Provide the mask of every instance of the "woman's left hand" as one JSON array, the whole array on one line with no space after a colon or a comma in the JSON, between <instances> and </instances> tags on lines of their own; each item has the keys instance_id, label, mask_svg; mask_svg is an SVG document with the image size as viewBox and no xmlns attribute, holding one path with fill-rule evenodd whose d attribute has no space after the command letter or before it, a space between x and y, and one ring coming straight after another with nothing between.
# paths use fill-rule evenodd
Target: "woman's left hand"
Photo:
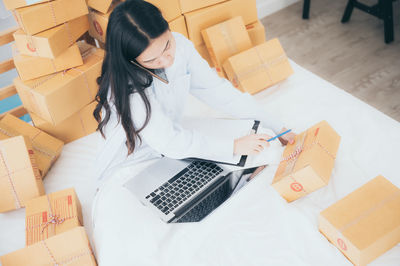
<instances>
[{"instance_id":1,"label":"woman's left hand","mask_svg":"<svg viewBox=\"0 0 400 266\"><path fill-rule=\"evenodd\" d=\"M290 132L280 137L279 138L279 139L282 144L282 145L293 144L295 142L295 138L296 134L292 132ZM282 128L282 129L279 133L279 134L287 130L286 128Z\"/></svg>"}]
</instances>

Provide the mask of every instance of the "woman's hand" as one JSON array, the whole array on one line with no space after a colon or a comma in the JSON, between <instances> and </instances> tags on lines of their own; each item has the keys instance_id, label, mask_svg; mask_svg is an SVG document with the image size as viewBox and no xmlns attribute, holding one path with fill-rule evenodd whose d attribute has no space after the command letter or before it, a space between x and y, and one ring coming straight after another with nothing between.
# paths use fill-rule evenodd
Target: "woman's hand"
<instances>
[{"instance_id":1,"label":"woman's hand","mask_svg":"<svg viewBox=\"0 0 400 266\"><path fill-rule=\"evenodd\" d=\"M234 154L237 155L254 155L259 153L269 146L269 143L266 141L272 137L266 134L254 134L246 136L245 136L234 140Z\"/></svg>"},{"instance_id":2,"label":"woman's hand","mask_svg":"<svg viewBox=\"0 0 400 266\"><path fill-rule=\"evenodd\" d=\"M279 138L279 139L282 144L282 145L293 144L295 142L295 138L296 134L292 132L290 132L280 137ZM286 128L282 128L282 129L279 133L279 134L287 130Z\"/></svg>"}]
</instances>

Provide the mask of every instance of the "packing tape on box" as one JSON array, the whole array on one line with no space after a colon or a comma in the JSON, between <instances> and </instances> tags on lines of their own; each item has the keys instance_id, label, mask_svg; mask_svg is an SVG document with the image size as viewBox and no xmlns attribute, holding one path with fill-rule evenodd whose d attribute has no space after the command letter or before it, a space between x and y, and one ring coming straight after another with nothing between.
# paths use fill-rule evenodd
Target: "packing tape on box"
<instances>
[{"instance_id":1,"label":"packing tape on box","mask_svg":"<svg viewBox=\"0 0 400 266\"><path fill-rule=\"evenodd\" d=\"M54 162L57 157L57 152L53 151L38 143L34 141L37 136L42 133L39 129L38 132L32 139L31 137L32 147L34 151L38 152L50 158L51 165ZM3 122L2 124L0 120L0 134L1 133L9 137L13 137L21 135L21 133L15 130L9 126L4 123Z\"/></svg>"},{"instance_id":2,"label":"packing tape on box","mask_svg":"<svg viewBox=\"0 0 400 266\"><path fill-rule=\"evenodd\" d=\"M400 192L398 189L397 191L391 194L390 194L379 202L370 208L366 210L359 215L357 217L345 224L337 230L338 234L336 238L336 243L342 250L347 251L347 247L346 243L344 239L346 239L343 234L344 231L349 228L356 224L364 218L365 218L372 213L377 210L383 207L385 204L394 200L398 197L400 196Z\"/></svg>"},{"instance_id":3,"label":"packing tape on box","mask_svg":"<svg viewBox=\"0 0 400 266\"><path fill-rule=\"evenodd\" d=\"M4 155L3 148L2 144L0 144L0 165L2 165L5 169L7 173L6 175L9 182L10 186L13 196L15 204L15 208L18 209L22 207L22 205L17 193L15 184L11 176L14 173L11 173L9 168L8 167L6 156ZM2 177L0 177L0 178L4 178Z\"/></svg>"},{"instance_id":4,"label":"packing tape on box","mask_svg":"<svg viewBox=\"0 0 400 266\"><path fill-rule=\"evenodd\" d=\"M231 29L227 23L220 23L219 26L221 33L224 38L225 43L227 44L230 50L230 53L233 55L239 53L236 43L232 37L234 33L233 33Z\"/></svg>"},{"instance_id":5,"label":"packing tape on box","mask_svg":"<svg viewBox=\"0 0 400 266\"><path fill-rule=\"evenodd\" d=\"M264 61L261 56L256 46L252 48L255 49L255 50L261 62L261 64L256 65L243 71L238 73L234 72L234 77L232 83L235 84L239 84L240 80L246 79L246 78L250 77L253 73L258 71L264 68L271 82L273 81L272 77L270 73L270 68L280 63L285 60L287 60L287 56L285 55L284 54L267 62Z\"/></svg>"},{"instance_id":6,"label":"packing tape on box","mask_svg":"<svg viewBox=\"0 0 400 266\"><path fill-rule=\"evenodd\" d=\"M13 58L15 58L21 55L17 47L15 47L17 46L13 47L12 52ZM55 59L47 58L51 61L54 72L57 72L58 71L55 64ZM38 54L37 49L35 47L35 52L37 56ZM29 50L29 45L28 48Z\"/></svg>"},{"instance_id":7,"label":"packing tape on box","mask_svg":"<svg viewBox=\"0 0 400 266\"><path fill-rule=\"evenodd\" d=\"M48 246L45 240L42 240L41 243L42 243L51 259L51 261L54 265L55 266L69 264L72 262L77 260L85 256L89 256L93 255L93 253L88 244L88 250L83 251L77 255L75 255L63 260L64 261L57 261L53 253Z\"/></svg>"}]
</instances>

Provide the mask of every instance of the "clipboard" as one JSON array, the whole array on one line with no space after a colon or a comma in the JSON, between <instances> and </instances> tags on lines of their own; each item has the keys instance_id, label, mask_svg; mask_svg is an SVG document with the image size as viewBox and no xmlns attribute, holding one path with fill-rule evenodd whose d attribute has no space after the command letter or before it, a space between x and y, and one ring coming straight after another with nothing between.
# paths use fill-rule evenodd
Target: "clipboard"
<instances>
[{"instance_id":1,"label":"clipboard","mask_svg":"<svg viewBox=\"0 0 400 266\"><path fill-rule=\"evenodd\" d=\"M230 165L233 166L244 167L248 158L248 156L246 155L241 155L236 161L238 162L234 162L226 160L215 160L199 158L189 157L191 158L186 158L183 160L192 161L194 160L199 161L210 162L220 164ZM253 122L251 129L247 129L247 131L249 134L253 134L257 133L258 129L259 129L260 121L256 120L252 120ZM235 121L239 121L237 120L231 120L232 122Z\"/></svg>"}]
</instances>

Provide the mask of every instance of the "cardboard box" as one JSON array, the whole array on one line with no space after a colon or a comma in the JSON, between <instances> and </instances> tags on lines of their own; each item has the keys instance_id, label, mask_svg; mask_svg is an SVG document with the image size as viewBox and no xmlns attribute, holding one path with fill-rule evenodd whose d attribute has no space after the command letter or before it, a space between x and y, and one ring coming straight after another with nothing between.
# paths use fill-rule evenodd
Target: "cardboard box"
<instances>
[{"instance_id":1,"label":"cardboard box","mask_svg":"<svg viewBox=\"0 0 400 266\"><path fill-rule=\"evenodd\" d=\"M190 12L195 10L210 6L226 1L227 0L204 0L200 1L196 0L179 0L180 4L181 12L184 13Z\"/></svg>"},{"instance_id":2,"label":"cardboard box","mask_svg":"<svg viewBox=\"0 0 400 266\"><path fill-rule=\"evenodd\" d=\"M67 69L78 66L82 65L83 63L82 57L77 43L67 49L66 51L54 59L39 57L21 55L15 45L14 43L12 46L13 52L13 56L14 64L18 72L20 78L25 81L47 75Z\"/></svg>"},{"instance_id":3,"label":"cardboard box","mask_svg":"<svg viewBox=\"0 0 400 266\"><path fill-rule=\"evenodd\" d=\"M334 245L355 265L366 265L370 262L390 249L400 242L400 189L382 176L378 176L321 212L319 216L319 231Z\"/></svg>"},{"instance_id":4,"label":"cardboard box","mask_svg":"<svg viewBox=\"0 0 400 266\"><path fill-rule=\"evenodd\" d=\"M96 131L98 124L93 115L93 112L98 102L93 102L82 109L56 126L54 126L50 123L42 119L38 116L30 112L31 119L35 127L40 129L49 134L58 138L66 143L68 143L75 140L90 134Z\"/></svg>"},{"instance_id":5,"label":"cardboard box","mask_svg":"<svg viewBox=\"0 0 400 266\"><path fill-rule=\"evenodd\" d=\"M74 114L94 100L98 90L98 85L96 80L100 75L104 54L104 50L93 47L88 52L82 55L84 63L83 65L64 72L60 72L36 79L28 81L23 81L19 78L14 79L14 84L24 106L28 111L33 113L50 123L57 125Z\"/></svg>"},{"instance_id":6,"label":"cardboard box","mask_svg":"<svg viewBox=\"0 0 400 266\"><path fill-rule=\"evenodd\" d=\"M322 121L307 130L296 136L294 144L288 144L284 150L283 157L276 172L271 185L289 202L293 201L314 191L328 184L334 164L341 137L336 132L326 121Z\"/></svg>"},{"instance_id":7,"label":"cardboard box","mask_svg":"<svg viewBox=\"0 0 400 266\"><path fill-rule=\"evenodd\" d=\"M109 13L103 14L99 12L94 10L90 10L89 13L89 19L90 23L89 30L89 34L94 38L103 43L105 43L106 39L106 34L109 17L112 11L112 9Z\"/></svg>"},{"instance_id":8,"label":"cardboard box","mask_svg":"<svg viewBox=\"0 0 400 266\"><path fill-rule=\"evenodd\" d=\"M34 152L29 139L22 136L17 136L0 141L0 212L8 211L24 207L28 200L44 194L44 188L40 174L36 164Z\"/></svg>"},{"instance_id":9,"label":"cardboard box","mask_svg":"<svg viewBox=\"0 0 400 266\"><path fill-rule=\"evenodd\" d=\"M63 145L63 142L55 138L36 128L16 117L10 114L6 114L0 121L0 140L7 139L11 137L22 135L30 139L35 154L37 167L38 167L42 178L45 176L52 165L57 159L61 153Z\"/></svg>"},{"instance_id":10,"label":"cardboard box","mask_svg":"<svg viewBox=\"0 0 400 266\"><path fill-rule=\"evenodd\" d=\"M170 22L169 23L170 30L174 32L178 32L182 34L187 38L188 38L188 36L185 19L184 20L184 16L180 15L182 16L180 16L174 20Z\"/></svg>"},{"instance_id":11,"label":"cardboard box","mask_svg":"<svg viewBox=\"0 0 400 266\"><path fill-rule=\"evenodd\" d=\"M203 41L201 34L202 30L237 16L242 16L245 25L247 25L256 22L258 19L257 15L256 2L255 0L231 0L229 1L220 3L213 6L208 7L187 13L184 14L186 21L189 38L193 42L195 46L200 45Z\"/></svg>"},{"instance_id":12,"label":"cardboard box","mask_svg":"<svg viewBox=\"0 0 400 266\"><path fill-rule=\"evenodd\" d=\"M145 0L148 2L159 8L163 16L167 22L171 22L177 18L181 15L179 0Z\"/></svg>"},{"instance_id":13,"label":"cardboard box","mask_svg":"<svg viewBox=\"0 0 400 266\"><path fill-rule=\"evenodd\" d=\"M232 83L234 87L238 88L239 90L253 94L265 89L289 77L293 72L285 53L277 38L269 41L233 56L227 59L223 65L224 70L228 78Z\"/></svg>"},{"instance_id":14,"label":"cardboard box","mask_svg":"<svg viewBox=\"0 0 400 266\"><path fill-rule=\"evenodd\" d=\"M96 10L101 13L105 14L110 12L111 5L116 2L120 2L119 1L107 0L87 0L87 5L92 8Z\"/></svg>"},{"instance_id":15,"label":"cardboard box","mask_svg":"<svg viewBox=\"0 0 400 266\"><path fill-rule=\"evenodd\" d=\"M208 51L214 66L215 66L217 72L221 77L225 77L222 67L222 65L230 56L234 55L251 48L252 44L243 22L242 17L238 16L233 18L205 29L202 32L203 39Z\"/></svg>"},{"instance_id":16,"label":"cardboard box","mask_svg":"<svg viewBox=\"0 0 400 266\"><path fill-rule=\"evenodd\" d=\"M246 29L248 33L251 40L253 46L256 46L262 44L267 41L266 40L265 29L262 23L258 20L258 21L252 24L246 25Z\"/></svg>"},{"instance_id":17,"label":"cardboard box","mask_svg":"<svg viewBox=\"0 0 400 266\"><path fill-rule=\"evenodd\" d=\"M196 46L195 47L195 48L201 56L202 57L207 61L210 67L214 67L214 65L208 52L206 45L204 43Z\"/></svg>"},{"instance_id":18,"label":"cardboard box","mask_svg":"<svg viewBox=\"0 0 400 266\"><path fill-rule=\"evenodd\" d=\"M16 45L21 54L25 55L42 57L54 59L64 53L69 47L75 43L77 39L83 35L89 28L89 23L87 15L85 15L60 25L32 36L27 34L20 29L13 34Z\"/></svg>"},{"instance_id":19,"label":"cardboard box","mask_svg":"<svg viewBox=\"0 0 400 266\"><path fill-rule=\"evenodd\" d=\"M55 265L71 265L79 266L83 265L88 266L93 265L97 265L87 236L84 227L77 227L61 234L54 236L35 244L7 254L0 257L0 260L3 266L23 266L28 265L32 266Z\"/></svg>"},{"instance_id":20,"label":"cardboard box","mask_svg":"<svg viewBox=\"0 0 400 266\"><path fill-rule=\"evenodd\" d=\"M55 0L42 3L36 5L19 8L14 11L14 15L17 22L23 31L28 34L31 35L38 33L79 17L88 14L87 6L85 0Z\"/></svg>"},{"instance_id":21,"label":"cardboard box","mask_svg":"<svg viewBox=\"0 0 400 266\"><path fill-rule=\"evenodd\" d=\"M7 8L5 9L11 10L22 7L44 2L49 0L3 0L4 6Z\"/></svg>"},{"instance_id":22,"label":"cardboard box","mask_svg":"<svg viewBox=\"0 0 400 266\"><path fill-rule=\"evenodd\" d=\"M70 188L32 199L26 202L26 246L31 245L40 241L67 231L83 224L81 205L74 189Z\"/></svg>"}]
</instances>

